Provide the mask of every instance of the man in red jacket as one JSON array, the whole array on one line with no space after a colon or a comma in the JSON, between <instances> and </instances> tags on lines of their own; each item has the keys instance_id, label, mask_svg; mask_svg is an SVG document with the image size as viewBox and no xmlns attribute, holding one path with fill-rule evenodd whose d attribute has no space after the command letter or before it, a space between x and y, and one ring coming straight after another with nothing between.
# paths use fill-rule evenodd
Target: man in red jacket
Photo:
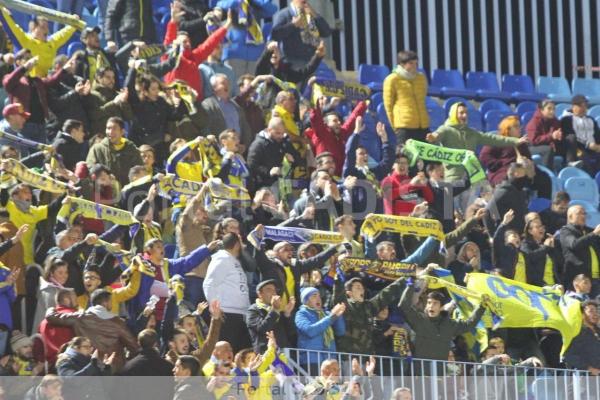
<instances>
[{"instance_id":1,"label":"man in red jacket","mask_svg":"<svg viewBox=\"0 0 600 400\"><path fill-rule=\"evenodd\" d=\"M213 51L224 39L232 23L231 12L225 24L210 35L203 43L199 44L196 48L192 49L189 35L187 32L177 31L180 15L171 10L171 21L168 23L163 45L168 46L172 44L182 47L176 67L165 75L165 82L170 83L176 80L183 80L192 88L197 92L199 102L203 99L203 91L202 82L198 68L201 63L204 62Z\"/></svg>"},{"instance_id":2,"label":"man in red jacket","mask_svg":"<svg viewBox=\"0 0 600 400\"><path fill-rule=\"evenodd\" d=\"M45 344L46 352L46 359L50 365L54 365L56 361L58 352L61 346L65 343L69 342L75 335L71 327L52 325L44 318L39 327L39 331ZM57 292L56 299L56 306L55 311L59 313L72 313L77 311L77 298L74 290L70 289L61 289Z\"/></svg>"},{"instance_id":3,"label":"man in red jacket","mask_svg":"<svg viewBox=\"0 0 600 400\"><path fill-rule=\"evenodd\" d=\"M322 114L323 106L326 98L323 96L318 99L316 108L310 110L310 121L311 127L304 132L311 142L314 154L318 155L324 152L330 152L335 162L335 176L341 176L345 158L345 146L348 139L353 132L356 118L363 115L367 108L366 102L362 101L358 103L350 115L342 125L340 118L336 113L329 113L324 116Z\"/></svg>"},{"instance_id":4,"label":"man in red jacket","mask_svg":"<svg viewBox=\"0 0 600 400\"><path fill-rule=\"evenodd\" d=\"M415 206L424 200L431 204L434 198L433 193L428 184L426 176L421 172L412 178L409 175L409 162L406 156L398 151L393 167L392 173L383 179L382 183L384 207L385 214L392 215L400 215L405 216L410 214Z\"/></svg>"}]
</instances>

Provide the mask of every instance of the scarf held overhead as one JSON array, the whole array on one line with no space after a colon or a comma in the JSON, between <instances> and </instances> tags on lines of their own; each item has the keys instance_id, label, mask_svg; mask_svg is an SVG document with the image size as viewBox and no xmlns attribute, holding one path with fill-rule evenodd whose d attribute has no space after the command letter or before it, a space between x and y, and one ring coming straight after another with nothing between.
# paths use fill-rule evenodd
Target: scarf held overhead
<instances>
[{"instance_id":1,"label":"scarf held overhead","mask_svg":"<svg viewBox=\"0 0 600 400\"><path fill-rule=\"evenodd\" d=\"M19 180L29 185L51 193L62 194L67 192L69 187L66 183L57 180L37 173L28 168L18 161L13 159L8 160L9 166L8 171Z\"/></svg>"},{"instance_id":2,"label":"scarf held overhead","mask_svg":"<svg viewBox=\"0 0 600 400\"><path fill-rule=\"evenodd\" d=\"M415 265L413 264L391 261L386 261L356 258L345 258L340 263L340 269L345 273L349 273L353 272L364 273L371 276L387 280L395 280L401 277L414 277L416 273Z\"/></svg>"},{"instance_id":3,"label":"scarf held overhead","mask_svg":"<svg viewBox=\"0 0 600 400\"><path fill-rule=\"evenodd\" d=\"M113 207L95 203L87 200L70 196L66 196L68 201L61 208L58 214L59 218L70 220L79 214L86 218L103 220L111 222L115 224L127 226L132 225L138 225L139 223L130 212Z\"/></svg>"},{"instance_id":4,"label":"scarf held overhead","mask_svg":"<svg viewBox=\"0 0 600 400\"><path fill-rule=\"evenodd\" d=\"M485 180L486 178L485 172L480 163L475 153L469 150L455 149L443 147L409 139L404 147L404 153L409 157L411 167L416 163L417 159L421 159L427 161L434 161L451 165L462 165L466 170L472 184Z\"/></svg>"},{"instance_id":5,"label":"scarf held overhead","mask_svg":"<svg viewBox=\"0 0 600 400\"><path fill-rule=\"evenodd\" d=\"M384 231L405 234L409 234L424 237L433 236L442 243L445 237L441 223L437 220L407 217L394 216L379 214L371 214L365 219L361 228L361 235L365 235L369 240L373 240L377 238L380 233Z\"/></svg>"},{"instance_id":6,"label":"scarf held overhead","mask_svg":"<svg viewBox=\"0 0 600 400\"><path fill-rule=\"evenodd\" d=\"M254 230L248 235L248 239L257 249L263 241L267 239L277 242L281 242L283 241L295 244L310 242L318 244L333 244L333 245L342 243L344 240L343 236L339 233L301 228L290 227L264 226L264 237L261 239L259 238L256 230Z\"/></svg>"}]
</instances>

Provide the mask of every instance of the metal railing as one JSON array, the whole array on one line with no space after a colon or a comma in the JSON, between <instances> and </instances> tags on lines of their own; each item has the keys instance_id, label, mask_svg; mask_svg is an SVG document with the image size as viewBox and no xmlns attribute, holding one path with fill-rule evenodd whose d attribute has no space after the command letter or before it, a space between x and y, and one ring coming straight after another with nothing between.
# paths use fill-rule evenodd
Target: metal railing
<instances>
[{"instance_id":1,"label":"metal railing","mask_svg":"<svg viewBox=\"0 0 600 400\"><path fill-rule=\"evenodd\" d=\"M565 369L539 368L522 365L505 365L486 363L455 362L379 356L375 356L376 363L374 384L379 384L384 399L388 399L395 388L404 387L411 389L414 399L499 399L516 400L520 399L537 400L585 400L600 399L600 377L590 375L585 371ZM288 348L283 350L295 372L305 383L320 375L320 364L327 359L337 360L340 370L340 382L349 380L352 376L352 359L356 358L363 369L371 355L334 352L323 352L299 349Z\"/></svg>"}]
</instances>

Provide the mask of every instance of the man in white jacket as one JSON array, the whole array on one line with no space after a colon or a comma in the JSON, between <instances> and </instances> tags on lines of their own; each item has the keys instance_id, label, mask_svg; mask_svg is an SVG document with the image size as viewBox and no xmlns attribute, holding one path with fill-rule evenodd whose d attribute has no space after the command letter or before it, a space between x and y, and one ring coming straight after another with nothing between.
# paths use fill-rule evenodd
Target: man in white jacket
<instances>
[{"instance_id":1,"label":"man in white jacket","mask_svg":"<svg viewBox=\"0 0 600 400\"><path fill-rule=\"evenodd\" d=\"M251 342L248 330L244 318L246 311L250 305L249 292L246 275L238 259L241 251L241 242L239 236L231 233L224 236L222 240L224 248L215 253L211 258L206 277L203 283L204 294L209 303L215 300L219 301L224 314L224 322L221 328L220 340L229 342L233 349L234 353L242 349L251 347Z\"/></svg>"}]
</instances>

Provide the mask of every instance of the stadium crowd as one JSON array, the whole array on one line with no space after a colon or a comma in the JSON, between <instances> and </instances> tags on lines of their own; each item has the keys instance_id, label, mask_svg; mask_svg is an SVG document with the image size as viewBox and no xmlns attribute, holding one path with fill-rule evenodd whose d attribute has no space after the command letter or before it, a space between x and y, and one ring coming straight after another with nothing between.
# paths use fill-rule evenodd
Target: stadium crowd
<instances>
[{"instance_id":1,"label":"stadium crowd","mask_svg":"<svg viewBox=\"0 0 600 400\"><path fill-rule=\"evenodd\" d=\"M587 114L586 97L574 96L571 109L557 117L554 102L545 99L525 128L515 116L502 119L497 133L482 133L469 127L468 105L455 102L444 125L432 131L425 104L428 80L419 70L416 52L400 51L397 66L383 83L383 101L390 126L378 119L368 100L349 100L320 93L316 72L328 52L325 40L339 29L339 21L327 21L307 0L291 0L289 7L279 10L268 0L222 0L210 9L208 0L174 0L164 39L156 36L150 1L109 0L100 7L103 27L88 27L80 33L82 48L70 56L57 53L76 34L74 27L51 27L47 19L33 16L27 33L14 21L10 10L3 8L0 72L7 101L2 113L0 141L0 376L44 376L42 382L23 395L32 400L111 398L102 383L60 389L67 376L174 376L174 384L160 399L223 398L271 398L277 378L290 368L281 348L427 359L575 368L600 375L600 330L596 296L600 295L600 225L587 228L585 207L570 204L568 192L552 193L550 178L532 161L532 154L542 154L550 167L554 154L594 175L600 170L600 128ZM425 277L441 269L449 271L456 284L465 285L466 273L482 272L537 286L557 287L581 302L584 325L560 362L561 335L556 330L525 327L489 331L489 344L475 353L462 336L476 327L488 304L486 300L462 321L452 317L455 305L444 290L428 290ZM297 390L302 398L364 398L363 388L374 398L381 398L373 376L382 371L373 358L364 365L352 360L353 380L341 381L339 362L325 355L303 353L295 362L313 372L316 378ZM443 252L437 239L387 232L374 239L360 235L362 223L374 214L434 219L444 228ZM488 179L471 183L464 166L415 159L403 149L409 139L478 153ZM362 273L342 273L339 266L345 257L416 264L417 277L386 280ZM329 245L278 238L271 227L313 229L342 235L341 243ZM257 24L272 17L271 39L261 46ZM551 207L541 212L528 212L530 198L551 198ZM17 398L17 388L4 384L0 398ZM407 388L394 392L396 399L411 398ZM65 12L76 12L75 4L60 3ZM161 40L166 50L147 55Z\"/></svg>"}]
</instances>

